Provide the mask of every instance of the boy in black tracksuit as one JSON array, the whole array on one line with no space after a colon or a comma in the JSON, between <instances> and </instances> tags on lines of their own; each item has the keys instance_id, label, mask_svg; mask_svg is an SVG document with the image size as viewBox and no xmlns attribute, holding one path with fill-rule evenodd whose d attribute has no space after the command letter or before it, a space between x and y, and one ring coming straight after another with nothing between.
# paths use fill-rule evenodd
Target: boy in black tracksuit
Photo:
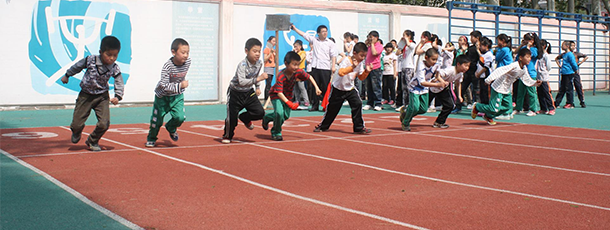
<instances>
[{"instance_id":1,"label":"boy in black tracksuit","mask_svg":"<svg viewBox=\"0 0 610 230\"><path fill-rule=\"evenodd\" d=\"M234 131L239 119L243 122L248 129L252 130L254 126L251 121L259 120L263 118L265 114L264 110L258 98L261 93L259 86L259 82L267 79L267 74L263 73L258 75L261 70L263 64L260 58L262 44L257 38L251 38L246 42L245 51L247 56L237 67L236 73L229 86L227 96L227 119L226 117L222 143L227 144L231 143L234 135ZM245 108L247 111L238 115L239 111ZM255 85L256 91L251 87Z\"/></svg>"}]
</instances>

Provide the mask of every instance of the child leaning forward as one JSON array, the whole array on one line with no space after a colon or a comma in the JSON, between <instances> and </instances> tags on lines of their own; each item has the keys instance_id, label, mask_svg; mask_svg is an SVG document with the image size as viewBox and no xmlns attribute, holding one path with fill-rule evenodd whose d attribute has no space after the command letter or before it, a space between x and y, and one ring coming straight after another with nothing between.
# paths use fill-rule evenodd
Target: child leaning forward
<instances>
[{"instance_id":1,"label":"child leaning forward","mask_svg":"<svg viewBox=\"0 0 610 230\"><path fill-rule=\"evenodd\" d=\"M301 58L295 51L290 51L285 55L284 62L286 68L279 73L276 82L270 89L270 98L275 111L267 114L263 117L262 125L263 129L268 130L268 126L269 122L273 121L273 127L271 130L272 140L281 141L283 140L281 128L285 120L289 119L291 110L295 110L299 107L299 102L292 102L294 86L300 81L304 81L309 80L315 89L316 95L320 95L321 91L313 78L302 69L299 67Z\"/></svg>"}]
</instances>

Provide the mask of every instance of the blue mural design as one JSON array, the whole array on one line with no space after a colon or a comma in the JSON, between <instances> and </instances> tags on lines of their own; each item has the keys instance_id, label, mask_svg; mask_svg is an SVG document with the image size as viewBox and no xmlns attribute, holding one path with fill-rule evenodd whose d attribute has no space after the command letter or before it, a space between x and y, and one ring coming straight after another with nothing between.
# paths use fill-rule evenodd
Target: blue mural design
<instances>
[{"instance_id":1,"label":"blue mural design","mask_svg":"<svg viewBox=\"0 0 610 230\"><path fill-rule=\"evenodd\" d=\"M131 35L132 31L129 11L126 6L117 3L82 1L54 0L40 0L34 7L32 19L31 37L29 43L29 53L32 87L38 92L43 94L70 95L78 93L80 89L80 81L82 74L78 74L71 78L68 84L61 83L61 78L68 68L86 56L99 54L99 46L102 38L109 35L117 37L121 43L121 50L116 62L119 66L122 72L124 83L128 83L131 58ZM113 90L114 80L112 77L110 81L110 89Z\"/></svg>"}]
</instances>

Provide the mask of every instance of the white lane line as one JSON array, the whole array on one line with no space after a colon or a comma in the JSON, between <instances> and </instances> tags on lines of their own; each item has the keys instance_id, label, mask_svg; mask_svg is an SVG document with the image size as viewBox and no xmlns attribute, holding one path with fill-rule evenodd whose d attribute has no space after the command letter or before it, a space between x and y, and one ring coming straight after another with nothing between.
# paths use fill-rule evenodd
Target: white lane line
<instances>
[{"instance_id":1,"label":"white lane line","mask_svg":"<svg viewBox=\"0 0 610 230\"><path fill-rule=\"evenodd\" d=\"M352 140L345 138L341 138L337 137L327 136L327 137L360 143L364 143L364 144L381 146L406 150L419 151L452 156L468 158L490 161L519 165L550 169L579 173L604 176L610 177L610 174L606 173L587 171L572 169L557 167L542 165L513 161L491 158L475 156L453 153L431 150L422 149L406 147L385 144ZM390 131L413 135L419 135L418 132L410 132L398 131L390 130ZM297 132L303 134L317 136L321 137L327 135L321 135L288 130L285 130L291 132ZM430 135L428 134L420 134L423 135ZM433 137L439 137L438 135ZM447 137L445 136L439 136L442 137ZM306 120L302 120L305 121L310 121Z\"/></svg>"},{"instance_id":2,"label":"white lane line","mask_svg":"<svg viewBox=\"0 0 610 230\"><path fill-rule=\"evenodd\" d=\"M488 128L490 128L495 127L494 131L504 132L511 133L529 135L540 136L556 138L572 139L577 140L591 141L608 142L610 143L610 139L585 138L581 137L565 136L549 134L544 134L531 132L527 132L508 130L496 129L499 128L507 127L511 127L513 126L508 126L502 125L504 126L492 126ZM368 119L384 121L389 122L393 122L393 120L391 120L383 118L368 118ZM527 125L529 124L517 123L513 123L511 124ZM596 131L600 131L609 132L610 134L610 131L598 130L593 130ZM577 129L585 129L583 128L574 128ZM491 130L483 129L484 130L490 131ZM555 127L557 126L553 126L551 127Z\"/></svg>"},{"instance_id":3,"label":"white lane line","mask_svg":"<svg viewBox=\"0 0 610 230\"><path fill-rule=\"evenodd\" d=\"M414 229L425 230L426 228L380 216L352 209L306 197L295 194L253 181L209 167L174 157L166 155L147 149L134 146L117 141L105 138L102 138L103 140L135 149L153 154L165 158L200 168L209 171L246 183L254 186L278 193L286 196L320 205L343 211L350 213L355 214L390 223L397 225ZM201 135L216 138L218 137L206 134ZM68 127L60 127L64 129L70 130ZM195 132L186 131L188 133L193 133ZM185 132L185 130L180 131Z\"/></svg>"},{"instance_id":4,"label":"white lane line","mask_svg":"<svg viewBox=\"0 0 610 230\"><path fill-rule=\"evenodd\" d=\"M263 145L256 143L247 143L247 144L273 150L280 151L303 156L329 161L362 167L395 174L413 177L421 179L445 183L455 185L479 189L497 192L508 193L510 194L551 201L580 206L610 211L610 208L601 206L577 202L553 198L513 191L482 186L475 185L452 181L436 178L424 176L402 172L378 167L354 162L337 159L315 155L284 149ZM345 138L325 136L330 139L334 139L352 141L368 144L375 144L366 142L345 139ZM320 136L324 136L326 135L311 134L302 132L283 129L283 131L286 131L308 135ZM189 131L188 133L209 137L216 137L211 135ZM377 145L387 146L383 144L379 144ZM364 137L368 135L360 135Z\"/></svg>"},{"instance_id":5,"label":"white lane line","mask_svg":"<svg viewBox=\"0 0 610 230\"><path fill-rule=\"evenodd\" d=\"M73 155L77 155L93 153L92 151L82 151L78 152L58 153L41 154L31 155L16 156L16 157L21 159L25 158L40 157L59 156ZM122 150L105 150L104 153L121 152L125 152L136 151L132 149L124 149Z\"/></svg>"},{"instance_id":6,"label":"white lane line","mask_svg":"<svg viewBox=\"0 0 610 230\"><path fill-rule=\"evenodd\" d=\"M72 195L84 203L88 205L107 216L129 228L132 229L144 230L145 229L129 221L105 208L99 205L85 197L85 196L44 172L24 161L20 159L1 149L0 148L0 153L8 157L22 165L27 168L35 172L64 190Z\"/></svg>"}]
</instances>

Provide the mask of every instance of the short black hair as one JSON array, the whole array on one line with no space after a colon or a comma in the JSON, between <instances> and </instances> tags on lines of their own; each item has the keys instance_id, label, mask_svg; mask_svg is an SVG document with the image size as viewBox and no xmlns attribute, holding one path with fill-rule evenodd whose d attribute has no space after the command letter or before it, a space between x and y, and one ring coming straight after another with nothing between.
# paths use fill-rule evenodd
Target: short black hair
<instances>
[{"instance_id":1,"label":"short black hair","mask_svg":"<svg viewBox=\"0 0 610 230\"><path fill-rule=\"evenodd\" d=\"M301 50L304 50L303 46L303 42L299 39L298 39L293 43L295 44L299 44L301 46Z\"/></svg>"},{"instance_id":2,"label":"short black hair","mask_svg":"<svg viewBox=\"0 0 610 230\"><path fill-rule=\"evenodd\" d=\"M359 41L359 36L355 34L353 34L352 39L358 39Z\"/></svg>"},{"instance_id":3,"label":"short black hair","mask_svg":"<svg viewBox=\"0 0 610 230\"><path fill-rule=\"evenodd\" d=\"M432 57L433 55L437 55L439 54L438 50L433 48L429 48L425 53L425 56L428 57Z\"/></svg>"},{"instance_id":4,"label":"short black hair","mask_svg":"<svg viewBox=\"0 0 610 230\"><path fill-rule=\"evenodd\" d=\"M350 39L354 36L349 32L345 32L343 36L344 38L345 39L350 38Z\"/></svg>"},{"instance_id":5,"label":"short black hair","mask_svg":"<svg viewBox=\"0 0 610 230\"><path fill-rule=\"evenodd\" d=\"M361 42L359 42L355 44L353 48L353 52L357 53L364 52L368 52L368 48L365 43Z\"/></svg>"},{"instance_id":6,"label":"short black hair","mask_svg":"<svg viewBox=\"0 0 610 230\"><path fill-rule=\"evenodd\" d=\"M252 47L257 46L261 46L262 48L262 43L256 38L251 38L246 41L245 48L246 50L250 50Z\"/></svg>"},{"instance_id":7,"label":"short black hair","mask_svg":"<svg viewBox=\"0 0 610 230\"><path fill-rule=\"evenodd\" d=\"M387 48L394 48L393 44L390 42L391 43L387 43L384 47L384 49Z\"/></svg>"},{"instance_id":8,"label":"short black hair","mask_svg":"<svg viewBox=\"0 0 610 230\"><path fill-rule=\"evenodd\" d=\"M103 52L110 50L119 50L120 52L121 46L120 42L116 37L112 36L105 36L101 41L100 47L100 51Z\"/></svg>"},{"instance_id":9,"label":"short black hair","mask_svg":"<svg viewBox=\"0 0 610 230\"><path fill-rule=\"evenodd\" d=\"M328 32L328 29L326 25L320 25L319 27L318 25L316 32L319 33L320 33L322 29L327 29Z\"/></svg>"},{"instance_id":10,"label":"short black hair","mask_svg":"<svg viewBox=\"0 0 610 230\"><path fill-rule=\"evenodd\" d=\"M457 64L471 63L471 60L466 56L468 55L461 54L456 57L456 60Z\"/></svg>"},{"instance_id":11,"label":"short black hair","mask_svg":"<svg viewBox=\"0 0 610 230\"><path fill-rule=\"evenodd\" d=\"M491 48L492 44L491 38L490 40L489 38L484 36L484 37L481 38L481 44L479 45L484 46L485 46L489 48Z\"/></svg>"},{"instance_id":12,"label":"short black hair","mask_svg":"<svg viewBox=\"0 0 610 230\"><path fill-rule=\"evenodd\" d=\"M285 55L284 59L284 63L287 64L292 63L290 62L296 61L300 62L301 61L301 57L295 52L294 51L290 51Z\"/></svg>"},{"instance_id":13,"label":"short black hair","mask_svg":"<svg viewBox=\"0 0 610 230\"><path fill-rule=\"evenodd\" d=\"M189 43L184 39L180 38L176 38L172 43L171 46L171 50L176 51L178 50L180 45L190 46L189 45Z\"/></svg>"},{"instance_id":14,"label":"short black hair","mask_svg":"<svg viewBox=\"0 0 610 230\"><path fill-rule=\"evenodd\" d=\"M368 35L370 36L379 38L379 33L377 31L373 30L374 31L370 31Z\"/></svg>"},{"instance_id":15,"label":"short black hair","mask_svg":"<svg viewBox=\"0 0 610 230\"><path fill-rule=\"evenodd\" d=\"M275 38L275 36L270 36L267 40L267 42L269 42Z\"/></svg>"},{"instance_id":16,"label":"short black hair","mask_svg":"<svg viewBox=\"0 0 610 230\"><path fill-rule=\"evenodd\" d=\"M430 41L431 41L431 38L432 34L428 31L424 31L421 36L425 37L426 38Z\"/></svg>"},{"instance_id":17,"label":"short black hair","mask_svg":"<svg viewBox=\"0 0 610 230\"><path fill-rule=\"evenodd\" d=\"M482 37L482 33L480 31L476 30L475 30L471 32L470 35L480 39Z\"/></svg>"},{"instance_id":18,"label":"short black hair","mask_svg":"<svg viewBox=\"0 0 610 230\"><path fill-rule=\"evenodd\" d=\"M530 55L531 57L531 51L527 48L522 48L518 51L517 56L518 57L522 57L526 55Z\"/></svg>"}]
</instances>

